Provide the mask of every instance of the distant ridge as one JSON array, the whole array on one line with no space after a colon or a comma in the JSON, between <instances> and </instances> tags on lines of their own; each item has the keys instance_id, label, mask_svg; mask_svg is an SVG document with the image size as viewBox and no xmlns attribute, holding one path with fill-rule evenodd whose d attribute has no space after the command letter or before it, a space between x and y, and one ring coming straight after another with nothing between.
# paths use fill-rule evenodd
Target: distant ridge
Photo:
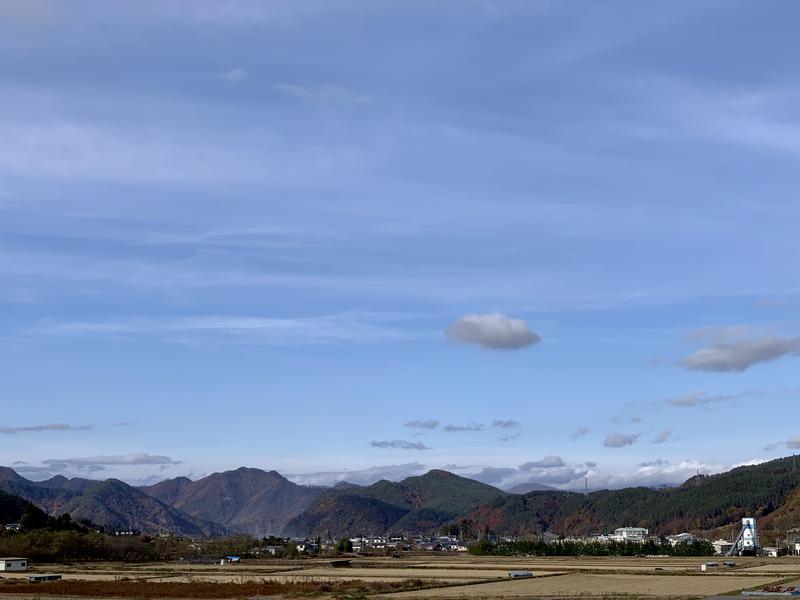
<instances>
[{"instance_id":1,"label":"distant ridge","mask_svg":"<svg viewBox=\"0 0 800 600\"><path fill-rule=\"evenodd\" d=\"M531 482L527 483L522 483L515 486L507 490L509 493L516 494L525 494L529 493L533 491L552 491L557 489L543 484Z\"/></svg>"}]
</instances>

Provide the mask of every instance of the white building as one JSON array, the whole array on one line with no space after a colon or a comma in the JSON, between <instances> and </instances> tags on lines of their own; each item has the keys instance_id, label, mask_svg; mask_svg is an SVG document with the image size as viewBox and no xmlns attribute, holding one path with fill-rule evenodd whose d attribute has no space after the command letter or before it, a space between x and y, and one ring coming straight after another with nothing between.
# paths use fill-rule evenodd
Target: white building
<instances>
[{"instance_id":1,"label":"white building","mask_svg":"<svg viewBox=\"0 0 800 600\"><path fill-rule=\"evenodd\" d=\"M716 554L720 555L725 554L733 547L733 543L727 540L720 539L712 542Z\"/></svg>"},{"instance_id":2,"label":"white building","mask_svg":"<svg viewBox=\"0 0 800 600\"><path fill-rule=\"evenodd\" d=\"M681 534L671 535L666 538L670 545L674 547L682 543L690 543L695 540L694 536L688 533L679 533Z\"/></svg>"},{"instance_id":3,"label":"white building","mask_svg":"<svg viewBox=\"0 0 800 600\"><path fill-rule=\"evenodd\" d=\"M26 571L28 567L28 558L10 557L0 558L0 571Z\"/></svg>"},{"instance_id":4,"label":"white building","mask_svg":"<svg viewBox=\"0 0 800 600\"><path fill-rule=\"evenodd\" d=\"M614 537L617 541L636 542L640 542L644 540L644 538L648 536L649 530L645 528L637 527L623 527L615 529Z\"/></svg>"}]
</instances>

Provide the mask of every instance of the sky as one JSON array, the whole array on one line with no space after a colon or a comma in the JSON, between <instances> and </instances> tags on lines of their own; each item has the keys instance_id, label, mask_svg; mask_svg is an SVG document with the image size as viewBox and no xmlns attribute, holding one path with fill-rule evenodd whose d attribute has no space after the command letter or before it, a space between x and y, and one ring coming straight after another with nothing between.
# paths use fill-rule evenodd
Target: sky
<instances>
[{"instance_id":1,"label":"sky","mask_svg":"<svg viewBox=\"0 0 800 600\"><path fill-rule=\"evenodd\" d=\"M529 481L565 488L675 484L690 476L793 454L800 446L800 285L800 201L800 80L796 66L800 6L787 0L679 0L667 3L568 1L114 1L0 0L0 399L0 462L35 480L56 474L144 482L246 466L278 470L300 483L367 482L444 468L506 488Z\"/></svg>"}]
</instances>

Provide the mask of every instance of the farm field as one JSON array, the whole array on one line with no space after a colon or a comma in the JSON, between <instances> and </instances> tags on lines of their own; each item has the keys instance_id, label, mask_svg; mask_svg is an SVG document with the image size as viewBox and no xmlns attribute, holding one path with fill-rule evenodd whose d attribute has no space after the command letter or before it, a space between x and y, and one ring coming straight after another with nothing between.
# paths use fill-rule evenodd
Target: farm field
<instances>
[{"instance_id":1,"label":"farm field","mask_svg":"<svg viewBox=\"0 0 800 600\"><path fill-rule=\"evenodd\" d=\"M705 558L532 557L518 558L414 555L401 558L371 557L354 557L350 567L336 569L325 559L243 561L237 565L184 564L180 562L139 564L123 563L102 563L34 565L29 573L3 573L0 579L0 598L22 597L29 593L41 598L73 597L94 598L130 597L165 598L241 598L261 594L277 598L297 596L327 598L355 595L386 599L393 598L552 598L604 596L622 594L631 597L698 597L786 583L800 578L800 558L738 558L734 568L719 567L702 574L699 569ZM55 573L62 575L63 582L27 584L28 574ZM534 577L509 581L508 570L530 570Z\"/></svg>"}]
</instances>

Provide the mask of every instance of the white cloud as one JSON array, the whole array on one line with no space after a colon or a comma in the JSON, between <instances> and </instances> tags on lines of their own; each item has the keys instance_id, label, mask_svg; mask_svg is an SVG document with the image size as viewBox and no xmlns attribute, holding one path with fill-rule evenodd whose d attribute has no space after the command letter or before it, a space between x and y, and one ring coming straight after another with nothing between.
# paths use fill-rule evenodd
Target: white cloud
<instances>
[{"instance_id":1,"label":"white cloud","mask_svg":"<svg viewBox=\"0 0 800 600\"><path fill-rule=\"evenodd\" d=\"M772 336L758 339L746 340L739 340L732 342L715 344L708 348L701 349L681 361L682 365L689 369L715 372L736 371L741 372L759 363L772 361L785 356L795 356L800 355L800 336L785 338Z\"/></svg>"},{"instance_id":2,"label":"white cloud","mask_svg":"<svg viewBox=\"0 0 800 600\"><path fill-rule=\"evenodd\" d=\"M734 325L732 326L708 326L692 333L690 339L694 341L710 340L712 344L708 347L699 350L680 361L681 365L689 369L714 372L743 371L758 363L769 362L785 356L800 356L800 336L782 337L765 333L763 329L747 325Z\"/></svg>"},{"instance_id":3,"label":"white cloud","mask_svg":"<svg viewBox=\"0 0 800 600\"><path fill-rule=\"evenodd\" d=\"M626 434L618 433L610 433L606 435L603 445L608 448L619 448L632 445L634 443L638 440L641 434L637 433Z\"/></svg>"},{"instance_id":4,"label":"white cloud","mask_svg":"<svg viewBox=\"0 0 800 600\"><path fill-rule=\"evenodd\" d=\"M248 79L249 75L248 71L243 67L237 67L222 74L222 78L226 80L230 83L234 84L242 82Z\"/></svg>"},{"instance_id":5,"label":"white cloud","mask_svg":"<svg viewBox=\"0 0 800 600\"><path fill-rule=\"evenodd\" d=\"M450 341L476 345L493 350L517 350L541 342L541 337L531 330L524 321L501 314L496 313L480 315L476 314L466 315L449 326L444 333Z\"/></svg>"}]
</instances>

